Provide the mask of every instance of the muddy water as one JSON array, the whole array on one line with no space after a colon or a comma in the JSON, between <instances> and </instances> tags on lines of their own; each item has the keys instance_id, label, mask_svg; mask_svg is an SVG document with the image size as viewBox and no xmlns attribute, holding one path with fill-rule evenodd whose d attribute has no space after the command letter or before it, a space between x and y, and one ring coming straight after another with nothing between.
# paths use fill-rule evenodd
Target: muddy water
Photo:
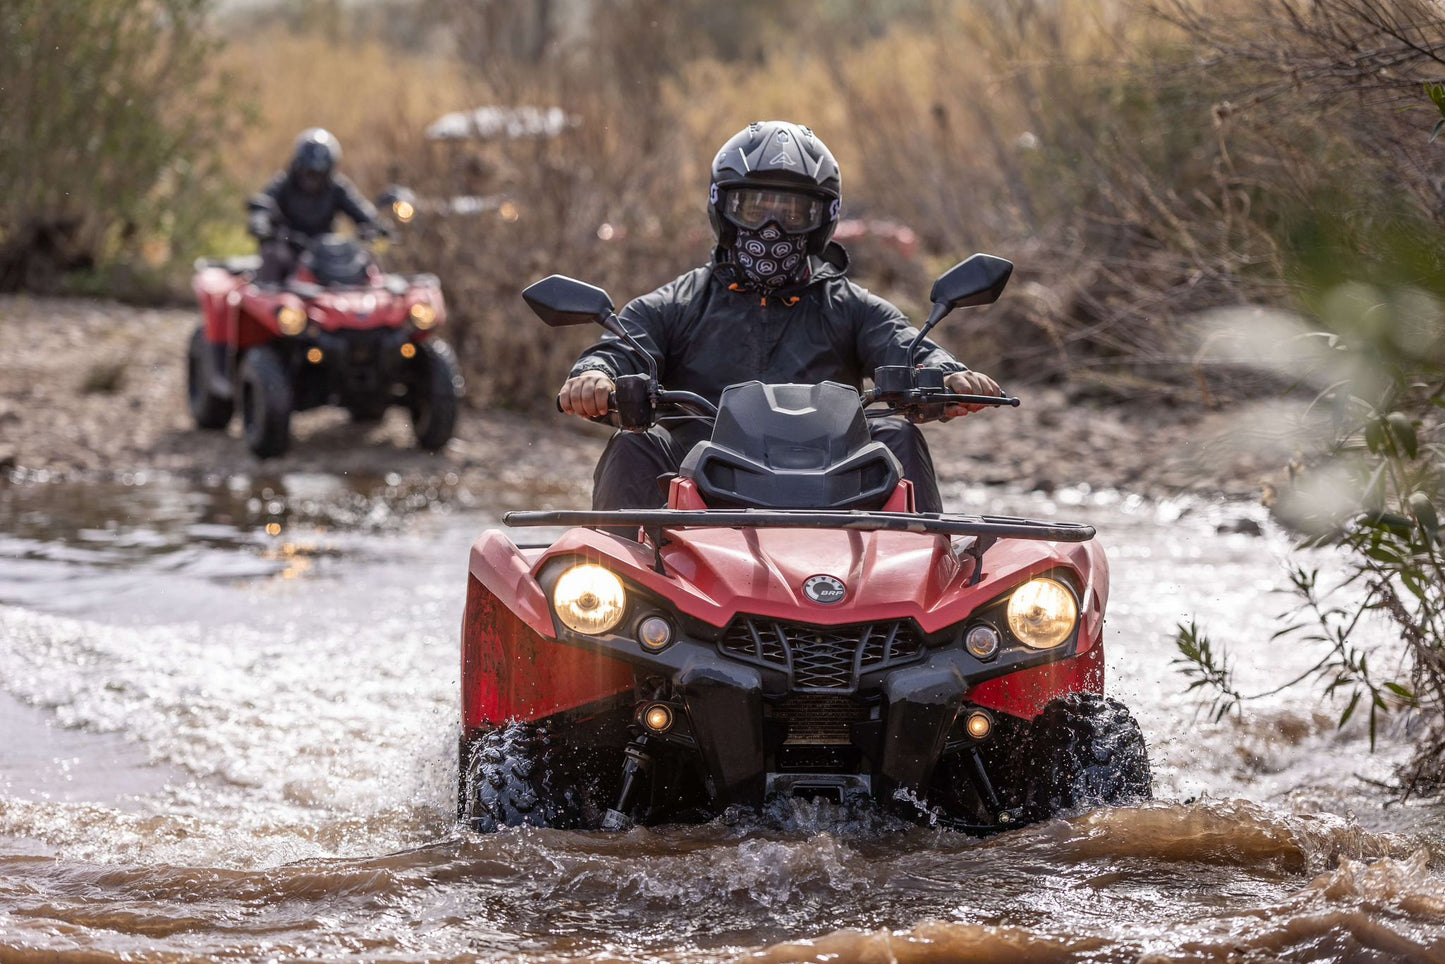
<instances>
[{"instance_id":1,"label":"muddy water","mask_svg":"<svg viewBox=\"0 0 1445 964\"><path fill-rule=\"evenodd\" d=\"M1110 687L1136 710L1152 749L1158 801L1148 806L1082 814L983 840L820 804L617 835L521 830L485 838L460 831L453 822L457 641L468 547L478 530L528 493L413 492L385 479L357 487L321 476L225 481L195 491L144 478L123 486L0 485L0 961L360 960L365 961L575 960L1159 960L1358 961L1445 960L1445 880L1436 861L1445 815L1428 803L1385 808L1372 787L1408 749L1408 734L1387 731L1373 756L1363 728L1334 729L1342 705L1279 697L1260 703L1241 722L1201 716L1171 664L1173 626L1192 615L1234 650L1240 680L1261 691L1309 665L1303 645L1267 642L1284 599L1286 540L1275 531L1220 533L1258 521L1247 508L1143 501L1110 493L1001 494L994 489L953 492L955 507L1096 522L1112 556L1114 590L1106 636ZM1369 626L1369 643L1389 649L1387 633ZM443 511L420 510L441 495Z\"/></svg>"}]
</instances>

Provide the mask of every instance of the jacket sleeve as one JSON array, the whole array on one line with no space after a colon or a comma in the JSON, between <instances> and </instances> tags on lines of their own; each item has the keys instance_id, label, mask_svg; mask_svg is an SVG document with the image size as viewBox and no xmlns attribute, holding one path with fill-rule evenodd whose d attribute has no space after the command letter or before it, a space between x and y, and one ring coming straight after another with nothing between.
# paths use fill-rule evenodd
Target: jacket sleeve
<instances>
[{"instance_id":1,"label":"jacket sleeve","mask_svg":"<svg viewBox=\"0 0 1445 964\"><path fill-rule=\"evenodd\" d=\"M335 182L337 197L337 207L357 225L377 225L377 212L373 206L346 177L336 175Z\"/></svg>"},{"instance_id":2,"label":"jacket sleeve","mask_svg":"<svg viewBox=\"0 0 1445 964\"><path fill-rule=\"evenodd\" d=\"M694 293L695 285L689 282L693 275L684 275L646 295L640 296L629 303L618 313L625 326L636 338L655 362L659 378L665 381L667 376L667 359L670 336ZM570 372L570 378L588 371L600 371L615 379L619 375L645 373L646 364L632 347L613 334L608 333L584 351Z\"/></svg>"},{"instance_id":3,"label":"jacket sleeve","mask_svg":"<svg viewBox=\"0 0 1445 964\"><path fill-rule=\"evenodd\" d=\"M247 225L249 233L260 240L268 240L274 235L278 222L284 221L280 208L280 196L286 175L278 173L260 192L250 197L247 202Z\"/></svg>"},{"instance_id":4,"label":"jacket sleeve","mask_svg":"<svg viewBox=\"0 0 1445 964\"><path fill-rule=\"evenodd\" d=\"M855 347L865 375L870 377L878 366L909 364L907 349L919 333L897 307L865 290L848 285L855 298ZM949 373L968 371L968 367L957 360L947 351L929 339L924 339L911 361L914 366L938 367Z\"/></svg>"}]
</instances>

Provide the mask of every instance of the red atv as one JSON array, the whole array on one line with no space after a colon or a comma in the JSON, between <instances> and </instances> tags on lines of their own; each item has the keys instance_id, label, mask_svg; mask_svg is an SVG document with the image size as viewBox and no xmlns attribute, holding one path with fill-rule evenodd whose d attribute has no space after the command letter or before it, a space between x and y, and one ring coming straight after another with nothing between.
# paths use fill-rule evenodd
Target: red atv
<instances>
[{"instance_id":1,"label":"red atv","mask_svg":"<svg viewBox=\"0 0 1445 964\"><path fill-rule=\"evenodd\" d=\"M692 450L671 486L666 509L510 513L511 526L574 526L549 546L520 548L499 531L486 530L473 546L462 640L459 812L472 828L485 832L516 824L594 829L714 816L730 806L759 807L776 794L869 800L912 816L974 832L990 832L1080 806L1148 798L1151 787L1146 745L1127 708L1102 694L1107 565L1090 526L998 517L917 513L895 457L866 429L869 411L938 419L949 402L1017 405L1017 399L948 395L940 369L880 367L867 394L836 384L731 386L715 407L695 394L663 390L649 373L618 378L612 416L623 429L642 429L669 412L714 419L713 435ZM534 311L550 326L596 322L637 348L602 290L556 275L523 292ZM995 302L1013 269L1006 260L975 254L936 281L926 332L953 308Z\"/></svg>"},{"instance_id":2,"label":"red atv","mask_svg":"<svg viewBox=\"0 0 1445 964\"><path fill-rule=\"evenodd\" d=\"M438 451L452 436L463 382L450 347L437 336L446 314L439 279L429 274L406 276L383 273L364 245L336 234L296 241L303 247L295 276L277 285L256 282L260 257L198 262L193 282L204 320L191 337L188 356L188 401L198 428L225 429L239 404L247 445L260 458L283 454L289 446L291 413L333 403L347 408L358 421L378 420L390 405L401 404L409 410L419 447Z\"/></svg>"}]
</instances>

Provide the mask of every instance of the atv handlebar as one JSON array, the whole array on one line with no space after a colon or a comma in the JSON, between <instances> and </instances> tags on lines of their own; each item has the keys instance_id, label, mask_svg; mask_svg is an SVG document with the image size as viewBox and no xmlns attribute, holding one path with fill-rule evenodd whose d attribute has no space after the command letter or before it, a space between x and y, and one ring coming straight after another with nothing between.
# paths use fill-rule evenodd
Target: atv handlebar
<instances>
[{"instance_id":1,"label":"atv handlebar","mask_svg":"<svg viewBox=\"0 0 1445 964\"><path fill-rule=\"evenodd\" d=\"M615 390L608 393L608 412L589 420L631 431L643 431L655 424L661 409L670 408L691 416L714 419L718 412L716 405L696 393L662 389L646 374L620 375L614 380ZM947 408L952 405L1020 406L1020 399L1006 395L992 396L954 393L911 384L906 388L890 390L876 387L860 395L860 405L865 409L874 404L884 403L887 408L865 413L869 418L901 414L912 422L948 421ZM928 382L938 369L919 369L919 382ZM563 412L559 396L555 401L557 411ZM941 385L943 377L939 373L935 380Z\"/></svg>"}]
</instances>

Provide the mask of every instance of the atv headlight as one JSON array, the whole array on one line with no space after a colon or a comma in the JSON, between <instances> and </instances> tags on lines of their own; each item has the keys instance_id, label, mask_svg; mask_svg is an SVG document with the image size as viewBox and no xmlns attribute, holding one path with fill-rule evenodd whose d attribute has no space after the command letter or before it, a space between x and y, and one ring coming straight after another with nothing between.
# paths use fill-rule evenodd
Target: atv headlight
<instances>
[{"instance_id":1,"label":"atv headlight","mask_svg":"<svg viewBox=\"0 0 1445 964\"><path fill-rule=\"evenodd\" d=\"M284 335L291 336L299 335L305 330L307 323L307 317L304 311L293 306L286 305L279 308L276 316L279 329Z\"/></svg>"},{"instance_id":2,"label":"atv headlight","mask_svg":"<svg viewBox=\"0 0 1445 964\"><path fill-rule=\"evenodd\" d=\"M1010 597L1007 608L1007 618L1009 629L1017 639L1029 647L1037 649L1051 649L1063 643L1073 631L1078 617L1078 606L1071 591L1063 584L1051 578L1035 578L1017 589Z\"/></svg>"},{"instance_id":3,"label":"atv headlight","mask_svg":"<svg viewBox=\"0 0 1445 964\"><path fill-rule=\"evenodd\" d=\"M625 608L626 594L621 580L609 570L594 564L582 564L567 570L558 580L553 591L554 608L561 622L574 632L590 635L602 634L610 630L620 622Z\"/></svg>"},{"instance_id":4,"label":"atv headlight","mask_svg":"<svg viewBox=\"0 0 1445 964\"><path fill-rule=\"evenodd\" d=\"M419 302L412 305L409 311L410 318L417 329L424 331L431 329L436 324L437 312L431 305Z\"/></svg>"}]
</instances>

